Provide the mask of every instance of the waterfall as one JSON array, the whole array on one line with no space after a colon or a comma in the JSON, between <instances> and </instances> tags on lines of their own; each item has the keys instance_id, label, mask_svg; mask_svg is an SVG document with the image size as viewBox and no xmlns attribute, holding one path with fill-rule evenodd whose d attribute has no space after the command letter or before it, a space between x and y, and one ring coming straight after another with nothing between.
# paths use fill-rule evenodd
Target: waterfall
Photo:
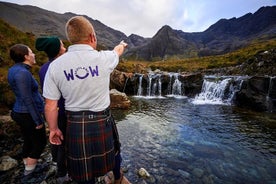
<instances>
[{"instance_id":1,"label":"waterfall","mask_svg":"<svg viewBox=\"0 0 276 184\"><path fill-rule=\"evenodd\" d=\"M149 74L148 77L149 77L148 81L149 79L147 90L147 96L150 97L161 97L162 93L162 88L161 75L159 74Z\"/></svg>"},{"instance_id":2,"label":"waterfall","mask_svg":"<svg viewBox=\"0 0 276 184\"><path fill-rule=\"evenodd\" d=\"M172 78L173 74L171 73L167 74L169 75L169 81L167 90L167 94L170 95L172 94Z\"/></svg>"},{"instance_id":3,"label":"waterfall","mask_svg":"<svg viewBox=\"0 0 276 184\"><path fill-rule=\"evenodd\" d=\"M148 77L148 81L147 92L147 96L151 96L151 87L152 79L153 75L151 74L149 74Z\"/></svg>"},{"instance_id":4,"label":"waterfall","mask_svg":"<svg viewBox=\"0 0 276 184\"><path fill-rule=\"evenodd\" d=\"M266 97L268 105L268 111L273 112L276 108L276 77L270 77L269 86L267 97Z\"/></svg>"},{"instance_id":5,"label":"waterfall","mask_svg":"<svg viewBox=\"0 0 276 184\"><path fill-rule=\"evenodd\" d=\"M172 95L181 95L182 93L182 83L179 81L178 76L180 75L176 74L173 76L175 76L175 80L173 85L172 88Z\"/></svg>"},{"instance_id":6,"label":"waterfall","mask_svg":"<svg viewBox=\"0 0 276 184\"><path fill-rule=\"evenodd\" d=\"M209 76L205 76L204 81L202 87L201 93L197 95L196 96L193 101L194 104L222 104L231 105L231 104L236 92L240 89L243 81L243 77L237 77L225 76L218 78L219 77Z\"/></svg>"},{"instance_id":7,"label":"waterfall","mask_svg":"<svg viewBox=\"0 0 276 184\"><path fill-rule=\"evenodd\" d=\"M182 95L183 94L182 91L182 83L179 79L179 74L177 73L169 73L169 77L170 77L168 86L168 90L166 91L168 91L167 96L172 97L178 97ZM174 78L174 82L173 80Z\"/></svg>"},{"instance_id":8,"label":"waterfall","mask_svg":"<svg viewBox=\"0 0 276 184\"><path fill-rule=\"evenodd\" d=\"M125 91L125 90L127 83L129 79L129 77L127 77L126 80L123 90L124 93Z\"/></svg>"},{"instance_id":9,"label":"waterfall","mask_svg":"<svg viewBox=\"0 0 276 184\"><path fill-rule=\"evenodd\" d=\"M157 75L153 78L155 78L155 81L154 81L152 86L151 95L148 96L161 96L161 89L162 85L160 75Z\"/></svg>"},{"instance_id":10,"label":"waterfall","mask_svg":"<svg viewBox=\"0 0 276 184\"><path fill-rule=\"evenodd\" d=\"M139 77L139 82L138 87L137 96L142 96L142 90L143 92L142 83L143 75L142 73Z\"/></svg>"},{"instance_id":11,"label":"waterfall","mask_svg":"<svg viewBox=\"0 0 276 184\"><path fill-rule=\"evenodd\" d=\"M164 98L164 96L180 98L186 98L186 96L182 96L183 92L182 88L183 86L182 82L179 79L179 74L177 73L170 73L166 75L170 78L166 78L166 77L167 76L160 73L155 73L151 71L146 75L140 74L136 74L138 80L137 83L138 84L137 97L154 98ZM165 90L163 91L162 92L163 83L165 83ZM147 82L146 86L145 83L143 84L144 81L148 81ZM162 82L163 78L165 78L165 82ZM146 90L143 89L143 85L144 87ZM146 76L148 77L146 79L145 75Z\"/></svg>"},{"instance_id":12,"label":"waterfall","mask_svg":"<svg viewBox=\"0 0 276 184\"><path fill-rule=\"evenodd\" d=\"M158 84L159 90L158 91L160 97L162 94L162 88L161 75L158 80Z\"/></svg>"}]
</instances>

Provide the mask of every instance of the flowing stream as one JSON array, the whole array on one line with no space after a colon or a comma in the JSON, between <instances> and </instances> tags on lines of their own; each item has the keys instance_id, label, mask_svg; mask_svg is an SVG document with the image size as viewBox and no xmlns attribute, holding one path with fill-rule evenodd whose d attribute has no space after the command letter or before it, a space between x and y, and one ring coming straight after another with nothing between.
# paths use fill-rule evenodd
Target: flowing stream
<instances>
[{"instance_id":1,"label":"flowing stream","mask_svg":"<svg viewBox=\"0 0 276 184\"><path fill-rule=\"evenodd\" d=\"M235 97L235 93L239 90L246 76L223 76L219 78L215 76L205 76L201 92L192 99L182 95L182 85L176 73L171 73L167 95L162 96L160 90L162 86L159 75L149 75L146 95L142 95L142 75L140 76L138 92L136 96L131 97L132 105L131 110L126 111L118 110L114 111L115 117L117 121L122 144L123 166L130 171L126 174L133 183L166 183L171 184L186 183L199 184L204 183L208 184L217 183L230 184L235 183L267 183L276 184L276 117L275 113L260 113L238 108L232 105L232 101ZM144 168L149 172L150 177L146 178L137 177L137 169Z\"/></svg>"},{"instance_id":2,"label":"flowing stream","mask_svg":"<svg viewBox=\"0 0 276 184\"><path fill-rule=\"evenodd\" d=\"M134 183L178 184L192 183L190 184L213 183L221 183L225 184L240 183L263 183L276 184L276 115L273 113L259 113L238 108L225 103L214 104L210 103L201 103L203 99L175 98L172 96L151 98L136 96L131 98L132 106L130 110L112 110L117 123L122 145L123 166L129 171L125 175ZM140 168L145 168L149 173L151 177L145 178L138 177L136 172ZM197 99L201 101L200 103L196 103Z\"/></svg>"}]
</instances>

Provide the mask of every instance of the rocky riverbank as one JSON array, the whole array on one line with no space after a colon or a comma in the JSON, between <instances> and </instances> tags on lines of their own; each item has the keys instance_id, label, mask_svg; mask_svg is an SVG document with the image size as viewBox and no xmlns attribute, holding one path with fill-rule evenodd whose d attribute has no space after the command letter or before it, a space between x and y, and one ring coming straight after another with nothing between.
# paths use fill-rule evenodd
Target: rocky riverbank
<instances>
[{"instance_id":1,"label":"rocky riverbank","mask_svg":"<svg viewBox=\"0 0 276 184\"><path fill-rule=\"evenodd\" d=\"M1 184L20 184L24 183L41 184L55 184L57 183L55 175L56 171L56 165L52 161L52 157L50 151L50 147L49 143L46 145L45 150L41 156L39 160L39 164L44 166L44 168L38 172L34 173L32 178L28 179L27 181L23 181L22 178L23 170L24 170L21 154L22 145L23 141L20 135L20 131L18 126L11 119L9 115L0 116L0 178ZM99 177L97 184L105 183L103 177ZM76 184L74 181L69 181L65 183Z\"/></svg>"}]
</instances>

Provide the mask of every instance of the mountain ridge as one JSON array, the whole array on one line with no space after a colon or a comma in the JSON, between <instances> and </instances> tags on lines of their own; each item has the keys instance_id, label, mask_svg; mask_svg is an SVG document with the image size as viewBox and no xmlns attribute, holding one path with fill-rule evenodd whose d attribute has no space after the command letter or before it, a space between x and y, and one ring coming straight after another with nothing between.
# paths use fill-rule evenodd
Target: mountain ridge
<instances>
[{"instance_id":1,"label":"mountain ridge","mask_svg":"<svg viewBox=\"0 0 276 184\"><path fill-rule=\"evenodd\" d=\"M202 32L186 33L182 31L178 30L170 29L166 28L169 32L170 38L161 42L166 35L162 35L162 31L159 30L148 45L148 48L156 47L156 49L151 51L147 56L143 56L147 60L151 60L160 50L158 49L159 45L166 45L170 42L172 42L175 40L181 41L173 44L169 50L176 49L175 53L178 53L183 58L199 56L206 56L224 54L236 50L249 44L256 39L266 39L268 40L276 37L276 6L271 7L269 6L267 7L263 7L254 13L249 13L239 18L221 19L204 31ZM192 45L189 50L186 54L182 49L181 45L184 44L185 46L185 42ZM158 55L163 59L170 56L174 56L176 55L169 52L164 52ZM132 55L137 53L131 51L127 54ZM139 52L140 48L139 47L135 49ZM161 29L165 29L164 25ZM139 53L138 56L135 57L139 57Z\"/></svg>"},{"instance_id":2,"label":"mountain ridge","mask_svg":"<svg viewBox=\"0 0 276 184\"><path fill-rule=\"evenodd\" d=\"M0 18L22 31L25 32L31 32L37 36L53 35L58 36L62 39L66 39L65 30L65 25L68 19L72 17L77 15L77 14L69 12L62 14L40 8L35 6L27 5L20 5L12 3L0 2ZM94 26L95 30L97 34L98 42L102 47L108 49L113 48L115 43L119 43L123 39L127 39L127 36L123 33L119 31L113 29L105 25L99 21L91 18L83 14Z\"/></svg>"},{"instance_id":3,"label":"mountain ridge","mask_svg":"<svg viewBox=\"0 0 276 184\"><path fill-rule=\"evenodd\" d=\"M259 9L254 13L248 13L238 18L234 17L230 19L221 19L202 32L195 32L189 33L174 29L167 25L160 28L152 38L145 38L141 36L133 34L127 36L122 32L114 29L105 25L101 22L85 15L93 24L98 38L98 43L102 49L111 49L122 40L125 40L129 45L124 57L130 60L145 60L149 61L164 60L172 57L181 59L186 58L207 56L224 54L236 50L245 46L257 39L269 40L276 37L276 6L266 6ZM78 15L70 12L62 14L47 10L42 9L38 7L29 5L19 5L12 3L0 2L0 18L24 32L32 32L35 36L48 35L56 35L66 40L64 28L66 21L73 16Z\"/></svg>"}]
</instances>

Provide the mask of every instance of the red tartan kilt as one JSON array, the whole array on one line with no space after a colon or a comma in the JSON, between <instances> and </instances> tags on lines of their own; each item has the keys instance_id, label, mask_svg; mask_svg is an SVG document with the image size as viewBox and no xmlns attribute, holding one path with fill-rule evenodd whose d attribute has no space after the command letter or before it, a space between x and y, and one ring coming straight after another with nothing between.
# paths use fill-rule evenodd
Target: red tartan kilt
<instances>
[{"instance_id":1,"label":"red tartan kilt","mask_svg":"<svg viewBox=\"0 0 276 184\"><path fill-rule=\"evenodd\" d=\"M93 116L89 115L89 111L87 111L80 115L71 114L68 111L68 118L66 139L67 157L68 171L70 175L74 180L78 182L94 180L95 177L103 176L114 168L115 160L114 140L113 136L112 127L113 119L110 114L104 115L100 112L98 116L93 111Z\"/></svg>"}]
</instances>

